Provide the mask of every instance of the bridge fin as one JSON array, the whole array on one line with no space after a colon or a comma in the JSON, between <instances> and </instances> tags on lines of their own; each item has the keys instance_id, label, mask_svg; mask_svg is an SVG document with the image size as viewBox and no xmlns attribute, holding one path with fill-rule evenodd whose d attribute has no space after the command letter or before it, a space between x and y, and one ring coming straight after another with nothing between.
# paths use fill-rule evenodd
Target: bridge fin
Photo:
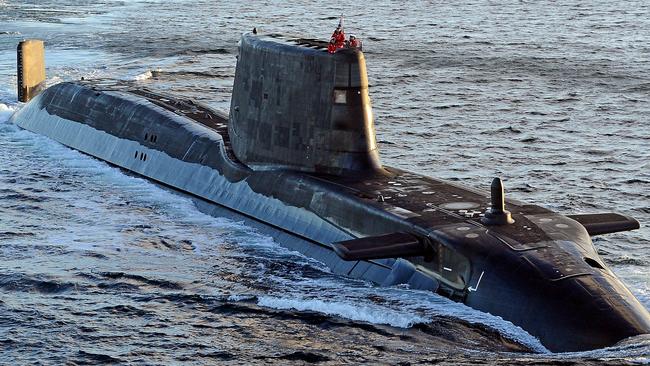
<instances>
[{"instance_id":1,"label":"bridge fin","mask_svg":"<svg viewBox=\"0 0 650 366\"><path fill-rule=\"evenodd\" d=\"M385 174L379 159L368 87L367 71L363 53L355 49L340 49L334 54L330 54L316 43L308 40L245 34L241 38L231 101L228 128L233 150L239 160L253 169L281 168L321 174L356 176Z\"/></svg>"},{"instance_id":2,"label":"bridge fin","mask_svg":"<svg viewBox=\"0 0 650 366\"><path fill-rule=\"evenodd\" d=\"M599 213L597 214L582 214L568 215L568 217L578 222L585 227L589 235L592 236L639 229L640 225L638 221L631 217L615 213Z\"/></svg>"}]
</instances>

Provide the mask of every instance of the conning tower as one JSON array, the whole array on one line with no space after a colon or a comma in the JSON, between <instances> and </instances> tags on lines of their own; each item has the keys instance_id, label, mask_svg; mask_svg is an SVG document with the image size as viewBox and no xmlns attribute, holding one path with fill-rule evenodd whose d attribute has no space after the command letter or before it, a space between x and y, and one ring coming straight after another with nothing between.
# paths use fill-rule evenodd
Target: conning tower
<instances>
[{"instance_id":1,"label":"conning tower","mask_svg":"<svg viewBox=\"0 0 650 366\"><path fill-rule=\"evenodd\" d=\"M354 49L343 49L333 54L329 54L316 44L307 42L301 47L295 47L301 41L275 36L264 36L245 34L241 39L230 111L229 132L234 152L238 159L254 169L284 168L306 172L340 175L369 175L382 170L378 154L368 87L365 60L362 52Z\"/></svg>"}]
</instances>

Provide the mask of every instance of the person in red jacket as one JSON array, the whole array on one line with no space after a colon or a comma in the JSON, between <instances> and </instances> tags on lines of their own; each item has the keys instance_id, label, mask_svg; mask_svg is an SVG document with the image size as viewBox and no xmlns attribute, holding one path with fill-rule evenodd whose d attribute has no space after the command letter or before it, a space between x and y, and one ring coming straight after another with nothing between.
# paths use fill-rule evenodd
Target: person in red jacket
<instances>
[{"instance_id":1,"label":"person in red jacket","mask_svg":"<svg viewBox=\"0 0 650 366\"><path fill-rule=\"evenodd\" d=\"M336 29L332 35L332 39L334 39L337 48L343 48L345 45L345 34L341 26L339 25Z\"/></svg>"},{"instance_id":2,"label":"person in red jacket","mask_svg":"<svg viewBox=\"0 0 650 366\"><path fill-rule=\"evenodd\" d=\"M362 50L362 44L360 40L353 35L350 35L348 46L351 48Z\"/></svg>"},{"instance_id":3,"label":"person in red jacket","mask_svg":"<svg viewBox=\"0 0 650 366\"><path fill-rule=\"evenodd\" d=\"M336 42L334 37L332 37L328 45L327 49L328 53L332 54L336 52L337 48L336 46Z\"/></svg>"}]
</instances>

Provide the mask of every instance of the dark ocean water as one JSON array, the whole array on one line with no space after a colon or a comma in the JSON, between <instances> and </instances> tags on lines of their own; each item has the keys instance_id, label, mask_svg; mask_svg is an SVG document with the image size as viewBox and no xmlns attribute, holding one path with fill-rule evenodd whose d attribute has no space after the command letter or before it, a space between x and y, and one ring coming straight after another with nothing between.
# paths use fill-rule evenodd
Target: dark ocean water
<instances>
[{"instance_id":1,"label":"dark ocean water","mask_svg":"<svg viewBox=\"0 0 650 366\"><path fill-rule=\"evenodd\" d=\"M326 39L344 11L347 31L364 40L378 138L384 163L486 189L493 176L503 176L509 196L567 213L615 210L636 217L642 224L642 230L594 238L600 254L647 308L650 303L650 2L585 2L418 2L378 1L350 7L335 3L260 1L30 1L0 0L0 364L94 364L99 363L154 364L368 363L377 364L650 364L650 335L631 339L611 348L582 353L549 354L536 339L506 321L428 293L402 287L384 288L334 275L323 264L282 248L277 242L234 218L205 216L191 200L7 123L10 114L21 107L15 92L15 45L23 38L41 38L47 41L48 82L100 77L134 80L148 87L196 98L218 109L228 110L239 34L253 28Z\"/></svg>"}]
</instances>

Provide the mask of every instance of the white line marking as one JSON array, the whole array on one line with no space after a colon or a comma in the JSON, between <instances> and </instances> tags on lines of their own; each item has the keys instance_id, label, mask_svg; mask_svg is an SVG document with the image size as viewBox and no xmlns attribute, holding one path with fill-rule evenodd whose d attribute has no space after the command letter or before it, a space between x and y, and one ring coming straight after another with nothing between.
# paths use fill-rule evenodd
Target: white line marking
<instances>
[{"instance_id":1,"label":"white line marking","mask_svg":"<svg viewBox=\"0 0 650 366\"><path fill-rule=\"evenodd\" d=\"M483 270L477 282L476 287L468 287L468 291L473 291L473 292L477 291L481 281L484 274L484 272Z\"/></svg>"}]
</instances>

